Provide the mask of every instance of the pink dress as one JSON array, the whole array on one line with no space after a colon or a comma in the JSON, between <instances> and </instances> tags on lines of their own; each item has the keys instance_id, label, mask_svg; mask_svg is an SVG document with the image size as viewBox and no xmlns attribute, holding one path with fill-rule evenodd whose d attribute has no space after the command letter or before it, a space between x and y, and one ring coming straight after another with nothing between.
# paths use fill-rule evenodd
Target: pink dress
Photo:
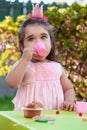
<instances>
[{"instance_id":1,"label":"pink dress","mask_svg":"<svg viewBox=\"0 0 87 130\"><path fill-rule=\"evenodd\" d=\"M39 62L37 63L29 62L26 69L26 75L24 77L22 82L18 87L17 93L14 99L13 98L14 107L15 105L15 110L20 110L23 106L27 105L33 101L39 102L43 104L43 107L45 110L60 109L60 106L61 104L64 100L64 96L61 83L60 80L60 78L62 74L62 68L60 64L56 62L50 61L52 62L44 62L46 63Z\"/></svg>"}]
</instances>

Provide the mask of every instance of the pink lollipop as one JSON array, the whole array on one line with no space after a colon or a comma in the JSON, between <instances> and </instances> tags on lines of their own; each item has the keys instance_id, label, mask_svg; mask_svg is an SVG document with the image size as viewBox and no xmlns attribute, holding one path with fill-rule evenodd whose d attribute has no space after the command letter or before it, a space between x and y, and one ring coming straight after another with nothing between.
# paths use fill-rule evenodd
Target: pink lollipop
<instances>
[{"instance_id":1,"label":"pink lollipop","mask_svg":"<svg viewBox=\"0 0 87 130\"><path fill-rule=\"evenodd\" d=\"M46 54L46 50L45 45L41 42L39 42L35 44L35 49L38 55L43 56Z\"/></svg>"}]
</instances>

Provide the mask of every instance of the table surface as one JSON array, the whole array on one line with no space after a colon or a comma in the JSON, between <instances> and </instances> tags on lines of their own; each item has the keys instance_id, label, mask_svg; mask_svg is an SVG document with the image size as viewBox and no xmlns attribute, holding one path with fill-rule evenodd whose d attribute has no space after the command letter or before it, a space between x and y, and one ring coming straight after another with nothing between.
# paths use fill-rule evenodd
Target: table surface
<instances>
[{"instance_id":1,"label":"table surface","mask_svg":"<svg viewBox=\"0 0 87 130\"><path fill-rule=\"evenodd\" d=\"M81 116L80 116L75 112L64 111L60 111L60 113L58 114L56 114L56 110L49 110L47 111L43 111L42 110L41 115L45 115L50 116L55 118L55 122L53 124L49 123L45 122L47 123L38 122L31 120L33 119L28 118L24 118L24 114L23 111L1 111L0 114L0 130L79 130L77 129L82 130L87 130L87 112L85 115Z\"/></svg>"}]
</instances>

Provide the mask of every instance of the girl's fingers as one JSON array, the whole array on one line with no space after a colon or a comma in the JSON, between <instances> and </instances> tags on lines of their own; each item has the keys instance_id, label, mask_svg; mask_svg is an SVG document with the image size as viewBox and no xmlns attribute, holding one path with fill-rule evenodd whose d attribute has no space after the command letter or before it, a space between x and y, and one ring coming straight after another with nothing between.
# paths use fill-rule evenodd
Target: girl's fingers
<instances>
[{"instance_id":1,"label":"girl's fingers","mask_svg":"<svg viewBox=\"0 0 87 130\"><path fill-rule=\"evenodd\" d=\"M75 109L75 104L71 104L71 103L64 102L63 104L62 102L61 109L63 110L74 111Z\"/></svg>"},{"instance_id":2,"label":"girl's fingers","mask_svg":"<svg viewBox=\"0 0 87 130\"><path fill-rule=\"evenodd\" d=\"M74 110L74 106L72 105L70 105L69 111L73 111Z\"/></svg>"}]
</instances>

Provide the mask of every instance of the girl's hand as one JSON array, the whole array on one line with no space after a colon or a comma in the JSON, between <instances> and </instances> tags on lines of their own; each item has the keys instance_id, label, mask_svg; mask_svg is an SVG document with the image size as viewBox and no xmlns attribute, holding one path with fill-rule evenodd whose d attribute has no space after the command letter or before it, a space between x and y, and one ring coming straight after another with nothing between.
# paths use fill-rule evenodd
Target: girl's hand
<instances>
[{"instance_id":1,"label":"girl's hand","mask_svg":"<svg viewBox=\"0 0 87 130\"><path fill-rule=\"evenodd\" d=\"M71 101L65 101L61 104L61 108L62 110L73 111L75 110L75 103Z\"/></svg>"},{"instance_id":2,"label":"girl's hand","mask_svg":"<svg viewBox=\"0 0 87 130\"><path fill-rule=\"evenodd\" d=\"M33 54L35 54L35 50L34 49L30 47L31 48L24 48L22 58L26 59L27 61L31 61Z\"/></svg>"}]
</instances>

